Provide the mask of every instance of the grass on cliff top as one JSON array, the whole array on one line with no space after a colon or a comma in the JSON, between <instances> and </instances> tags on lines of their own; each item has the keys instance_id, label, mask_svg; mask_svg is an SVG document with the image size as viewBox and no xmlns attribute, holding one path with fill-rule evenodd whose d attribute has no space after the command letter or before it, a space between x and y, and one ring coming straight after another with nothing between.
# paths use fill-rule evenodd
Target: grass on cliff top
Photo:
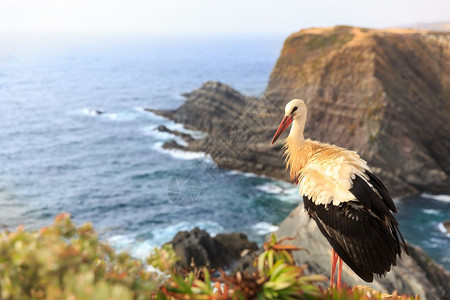
<instances>
[{"instance_id":1,"label":"grass on cliff top","mask_svg":"<svg viewBox=\"0 0 450 300\"><path fill-rule=\"evenodd\" d=\"M306 44L307 49L311 51L327 47L333 46L338 48L344 45L353 39L353 36L346 27L341 28L337 26L332 33L326 34L316 34L309 36L309 40Z\"/></svg>"},{"instance_id":2,"label":"grass on cliff top","mask_svg":"<svg viewBox=\"0 0 450 300\"><path fill-rule=\"evenodd\" d=\"M178 260L171 245L166 245L149 256L145 262L132 258L128 253L117 253L107 244L100 242L97 234L89 222L77 228L72 221L69 214L59 214L53 224L38 231L25 231L22 226L13 232L4 232L0 234L0 299L68 299L72 300L103 299L267 299L414 299L414 297L391 295L383 295L366 287L336 290L334 289L324 290L318 285L327 279L321 275L305 276L305 266L296 266L292 256L292 251L302 250L292 245L284 244L284 240L277 241L274 236L264 247L265 251L256 259L257 271L252 274L237 273L233 276L204 268L191 271L177 270L174 263Z\"/></svg>"}]
</instances>

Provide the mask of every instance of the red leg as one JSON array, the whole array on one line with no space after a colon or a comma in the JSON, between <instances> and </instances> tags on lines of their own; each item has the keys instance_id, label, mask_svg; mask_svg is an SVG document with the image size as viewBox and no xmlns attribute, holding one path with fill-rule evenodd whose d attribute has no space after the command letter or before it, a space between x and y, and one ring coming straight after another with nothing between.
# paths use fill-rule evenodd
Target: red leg
<instances>
[{"instance_id":1,"label":"red leg","mask_svg":"<svg viewBox=\"0 0 450 300\"><path fill-rule=\"evenodd\" d=\"M334 286L335 276L336 265L338 256L336 252L335 252L333 248L332 247L331 262L331 266L330 283L330 287L332 287Z\"/></svg>"},{"instance_id":2,"label":"red leg","mask_svg":"<svg viewBox=\"0 0 450 300\"><path fill-rule=\"evenodd\" d=\"M339 256L339 264L338 271L337 284L337 288L339 289L341 288L341 284L342 268L342 260Z\"/></svg>"}]
</instances>

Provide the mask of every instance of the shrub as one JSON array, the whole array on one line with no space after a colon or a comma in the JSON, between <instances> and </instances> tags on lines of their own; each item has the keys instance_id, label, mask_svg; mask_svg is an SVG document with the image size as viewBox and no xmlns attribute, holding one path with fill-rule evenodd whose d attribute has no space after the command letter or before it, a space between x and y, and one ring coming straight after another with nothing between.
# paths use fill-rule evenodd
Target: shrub
<instances>
[{"instance_id":1,"label":"shrub","mask_svg":"<svg viewBox=\"0 0 450 300\"><path fill-rule=\"evenodd\" d=\"M24 231L23 227L19 227L16 232L5 232L0 235L0 299L147 299L157 287L156 274L146 271L145 267L141 261L133 259L126 253L116 254L114 250L106 244L99 242L98 236L90 223L85 224L78 228L71 221L69 214L59 214L52 225L35 232Z\"/></svg>"},{"instance_id":2,"label":"shrub","mask_svg":"<svg viewBox=\"0 0 450 300\"><path fill-rule=\"evenodd\" d=\"M64 213L57 216L53 224L38 231L29 232L20 227L14 232L4 232L0 234L0 299L68 299L73 300L96 299L161 299L307 299L336 299L340 300L371 299L415 299L408 296L384 295L367 287L333 289L324 290L319 283L325 281L326 277L319 275L304 275L305 266L296 266L291 252L305 249L283 243L290 238L277 241L274 235L264 246L264 251L255 262L257 270L252 274L238 272L233 276L225 274L223 270L216 271L203 268L192 271L176 270L175 266L177 258L171 245L165 245L147 258L146 262L134 259L128 253L117 253L109 246L100 241L90 222L77 228L72 222L69 214Z\"/></svg>"}]
</instances>

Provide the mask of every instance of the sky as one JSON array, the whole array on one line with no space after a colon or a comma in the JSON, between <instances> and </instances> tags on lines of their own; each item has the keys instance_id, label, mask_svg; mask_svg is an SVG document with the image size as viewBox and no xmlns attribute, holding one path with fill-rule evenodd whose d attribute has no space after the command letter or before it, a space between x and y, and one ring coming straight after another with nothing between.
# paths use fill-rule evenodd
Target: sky
<instances>
[{"instance_id":1,"label":"sky","mask_svg":"<svg viewBox=\"0 0 450 300\"><path fill-rule=\"evenodd\" d=\"M0 0L0 32L43 32L58 33L62 32L85 33L142 33L165 34L194 34L217 33L229 34L250 33L268 34L291 33L302 28L341 25L350 25L379 28L400 26L421 22L431 22L450 21L450 0L312 0L248 0L183 0L61 0Z\"/></svg>"}]
</instances>

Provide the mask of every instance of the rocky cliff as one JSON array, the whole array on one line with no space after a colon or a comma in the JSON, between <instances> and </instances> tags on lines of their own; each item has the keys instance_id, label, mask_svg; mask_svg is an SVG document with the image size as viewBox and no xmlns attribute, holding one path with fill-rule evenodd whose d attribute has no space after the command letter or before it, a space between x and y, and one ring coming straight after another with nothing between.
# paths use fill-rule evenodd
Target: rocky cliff
<instances>
[{"instance_id":1,"label":"rocky cliff","mask_svg":"<svg viewBox=\"0 0 450 300\"><path fill-rule=\"evenodd\" d=\"M450 191L450 102L450 33L407 30L375 30L341 26L331 28L303 30L288 37L271 75L265 93L259 98L246 97L230 87L216 82L207 82L200 88L186 95L187 101L177 110L156 112L192 128L210 133L207 139L190 143L188 148L195 151L200 150L209 153L221 167L248 171L288 180L281 157L281 143L270 146L270 140L282 116L285 103L294 98L300 98L306 101L309 111L305 135L310 138L332 143L358 151L368 162L394 195L402 195L423 190L434 191Z\"/></svg>"},{"instance_id":2,"label":"rocky cliff","mask_svg":"<svg viewBox=\"0 0 450 300\"><path fill-rule=\"evenodd\" d=\"M209 133L205 139L187 141L187 148L172 142L165 146L209 153L218 165L224 168L247 171L287 180L288 176L281 158L281 143L270 145L271 139L284 113L284 106L292 97L306 100L309 110L305 136L357 150L395 196L423 191L450 191L450 45L450 33L403 30L375 30L339 26L331 28L303 30L288 37L272 73L265 93L258 98L246 97L230 87L217 82L210 82L186 95L186 102L178 109L171 111L152 111L189 127ZM411 256L403 259L386 278L377 280L371 285L375 288L391 291L395 288L404 293L418 293L425 299L449 299L450 273L434 263L421 249L411 247ZM297 236L296 243L311 250L311 256L300 252L296 258L298 263L308 263L312 272L329 273L330 248L314 224L298 208L281 224L278 236ZM346 269L344 280L351 285L363 283Z\"/></svg>"},{"instance_id":3,"label":"rocky cliff","mask_svg":"<svg viewBox=\"0 0 450 300\"><path fill-rule=\"evenodd\" d=\"M281 107L273 106L272 102L265 98L246 97L230 87L218 82L211 81L205 83L198 89L184 95L187 101L180 107L173 111L161 111L149 109L148 110L183 124L188 128L207 132L208 136L204 139L191 141L186 141L189 145L184 150L201 151L208 153L220 167L262 174L289 181L281 156L281 144L271 147L270 142L272 136L282 115ZM165 143L165 147L184 148L174 142Z\"/></svg>"},{"instance_id":4,"label":"rocky cliff","mask_svg":"<svg viewBox=\"0 0 450 300\"><path fill-rule=\"evenodd\" d=\"M267 91L269 97L275 99L288 99L299 97L307 101L310 113L306 131L311 137L357 150L396 194L426 189L438 190L449 188L450 158L447 153L450 148L450 76L450 33L430 33L407 30L394 30L380 31L346 27L336 27L325 29L310 29L291 35L286 41L279 59L272 72Z\"/></svg>"}]
</instances>

